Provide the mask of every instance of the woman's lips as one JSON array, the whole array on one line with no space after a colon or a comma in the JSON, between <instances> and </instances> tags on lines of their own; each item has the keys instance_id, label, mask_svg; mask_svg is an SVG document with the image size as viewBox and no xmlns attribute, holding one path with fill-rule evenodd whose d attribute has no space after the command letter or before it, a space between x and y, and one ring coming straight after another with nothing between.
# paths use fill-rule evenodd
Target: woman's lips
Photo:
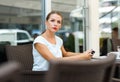
<instances>
[{"instance_id":1,"label":"woman's lips","mask_svg":"<svg viewBox=\"0 0 120 82\"><path fill-rule=\"evenodd\" d=\"M55 30L57 30L57 28L55 27L52 28Z\"/></svg>"}]
</instances>

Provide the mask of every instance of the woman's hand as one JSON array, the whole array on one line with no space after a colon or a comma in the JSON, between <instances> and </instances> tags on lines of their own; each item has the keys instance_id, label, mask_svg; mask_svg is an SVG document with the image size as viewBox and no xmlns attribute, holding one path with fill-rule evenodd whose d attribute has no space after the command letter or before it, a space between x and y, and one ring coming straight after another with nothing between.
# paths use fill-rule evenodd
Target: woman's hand
<instances>
[{"instance_id":1,"label":"woman's hand","mask_svg":"<svg viewBox=\"0 0 120 82\"><path fill-rule=\"evenodd\" d=\"M81 55L83 55L85 59L91 59L93 55L92 53L91 55L92 50L88 50L86 51Z\"/></svg>"}]
</instances>

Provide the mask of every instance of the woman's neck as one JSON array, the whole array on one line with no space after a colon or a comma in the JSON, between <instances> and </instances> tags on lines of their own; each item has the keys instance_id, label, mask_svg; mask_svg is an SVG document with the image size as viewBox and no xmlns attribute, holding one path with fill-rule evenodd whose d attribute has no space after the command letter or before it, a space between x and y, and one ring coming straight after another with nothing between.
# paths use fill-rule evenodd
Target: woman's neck
<instances>
[{"instance_id":1,"label":"woman's neck","mask_svg":"<svg viewBox=\"0 0 120 82\"><path fill-rule=\"evenodd\" d=\"M55 35L56 34L46 31L41 35L46 39L46 40L53 44L56 44Z\"/></svg>"},{"instance_id":2,"label":"woman's neck","mask_svg":"<svg viewBox=\"0 0 120 82\"><path fill-rule=\"evenodd\" d=\"M55 37L55 34L47 30L43 33L43 35L44 37L53 38Z\"/></svg>"}]
</instances>

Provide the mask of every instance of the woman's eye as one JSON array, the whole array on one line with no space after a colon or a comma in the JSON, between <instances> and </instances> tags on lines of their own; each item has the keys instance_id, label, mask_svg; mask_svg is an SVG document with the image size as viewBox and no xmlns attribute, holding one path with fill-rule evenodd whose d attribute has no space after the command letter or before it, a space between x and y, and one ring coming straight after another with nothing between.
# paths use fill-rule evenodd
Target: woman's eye
<instances>
[{"instance_id":1,"label":"woman's eye","mask_svg":"<svg viewBox=\"0 0 120 82\"><path fill-rule=\"evenodd\" d=\"M61 21L57 21L57 23L61 24Z\"/></svg>"},{"instance_id":2,"label":"woman's eye","mask_svg":"<svg viewBox=\"0 0 120 82\"><path fill-rule=\"evenodd\" d=\"M61 21L51 20L49 21L54 22L58 22L56 23L61 24Z\"/></svg>"},{"instance_id":3,"label":"woman's eye","mask_svg":"<svg viewBox=\"0 0 120 82\"><path fill-rule=\"evenodd\" d=\"M56 20L51 20L51 22L54 22Z\"/></svg>"}]
</instances>

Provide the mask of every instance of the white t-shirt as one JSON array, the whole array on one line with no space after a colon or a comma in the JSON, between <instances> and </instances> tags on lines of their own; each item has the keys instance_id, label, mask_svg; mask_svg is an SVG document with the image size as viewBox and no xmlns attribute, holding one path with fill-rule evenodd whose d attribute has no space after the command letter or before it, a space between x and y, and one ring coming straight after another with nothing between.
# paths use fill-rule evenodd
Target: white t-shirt
<instances>
[{"instance_id":1,"label":"white t-shirt","mask_svg":"<svg viewBox=\"0 0 120 82\"><path fill-rule=\"evenodd\" d=\"M55 35L56 43L57 44L52 44L45 39L44 37L40 36L39 36L34 40L33 45L33 60L34 58L33 69L31 70L36 71L47 71L49 66L49 62L45 59L44 59L40 53L35 49L34 44L36 43L40 43L46 45L47 47L50 51L55 57L62 57L61 46L63 45L63 41L60 37L56 36Z\"/></svg>"}]
</instances>

